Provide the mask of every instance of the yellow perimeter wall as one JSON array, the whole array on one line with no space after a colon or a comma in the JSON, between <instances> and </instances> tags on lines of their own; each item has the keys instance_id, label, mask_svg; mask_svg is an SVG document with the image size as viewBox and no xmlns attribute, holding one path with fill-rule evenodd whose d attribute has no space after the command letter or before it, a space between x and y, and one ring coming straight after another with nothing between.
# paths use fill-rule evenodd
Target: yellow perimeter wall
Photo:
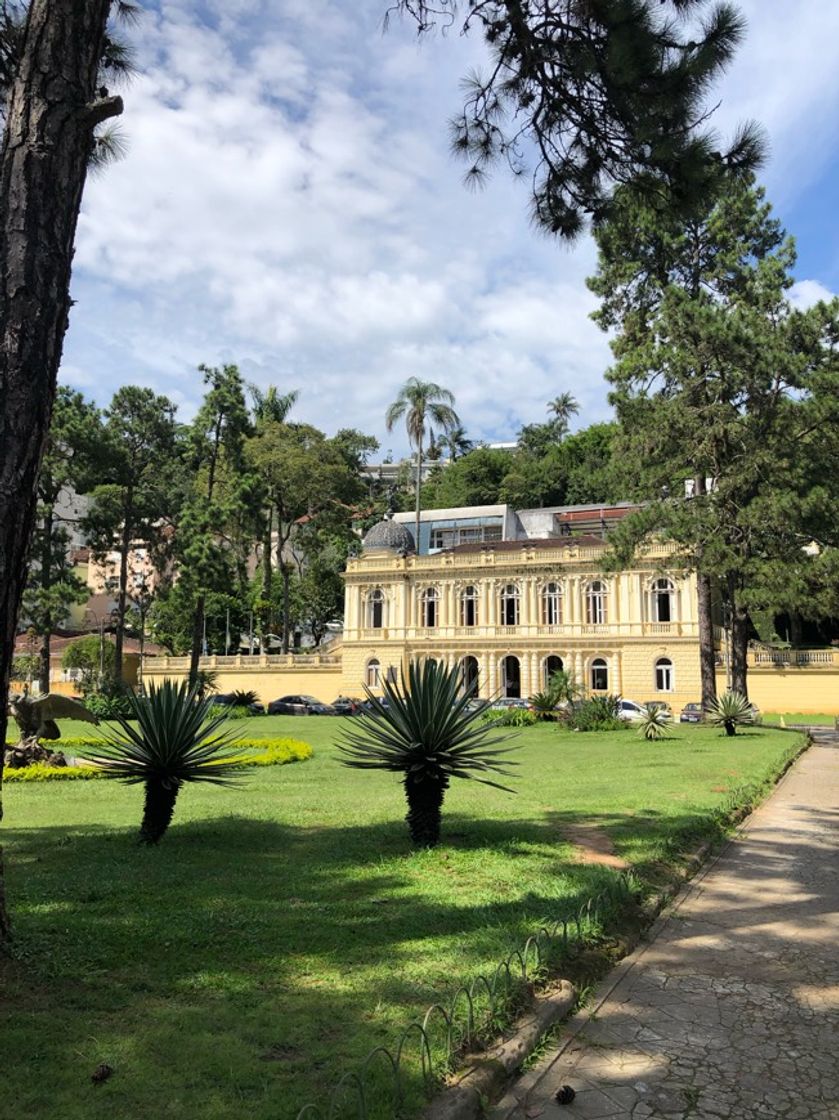
<instances>
[{"instance_id":1,"label":"yellow perimeter wall","mask_svg":"<svg viewBox=\"0 0 839 1120\"><path fill-rule=\"evenodd\" d=\"M750 699L763 713L821 713L839 715L839 666L828 666L824 668L808 667L779 666L775 667L748 667L748 686ZM717 680L718 692L726 689L726 673L718 671Z\"/></svg>"},{"instance_id":2,"label":"yellow perimeter wall","mask_svg":"<svg viewBox=\"0 0 839 1120\"><path fill-rule=\"evenodd\" d=\"M339 662L328 666L314 667L307 666L282 668L223 668L215 670L218 674L216 689L220 694L240 690L253 690L264 704L287 695L310 695L325 703L333 702L342 693L342 668ZM145 681L158 683L165 678L179 680L187 676L184 669L168 669L158 671L149 666L145 673Z\"/></svg>"}]
</instances>

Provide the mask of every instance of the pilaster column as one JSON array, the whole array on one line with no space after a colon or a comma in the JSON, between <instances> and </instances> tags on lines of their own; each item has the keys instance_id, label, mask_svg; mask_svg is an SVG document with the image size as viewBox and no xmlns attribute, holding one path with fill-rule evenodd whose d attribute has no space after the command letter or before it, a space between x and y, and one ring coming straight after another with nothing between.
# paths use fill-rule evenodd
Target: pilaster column
<instances>
[{"instance_id":1,"label":"pilaster column","mask_svg":"<svg viewBox=\"0 0 839 1120\"><path fill-rule=\"evenodd\" d=\"M488 656L489 665L488 668L489 688L488 695L494 699L498 691L497 654L493 651Z\"/></svg>"}]
</instances>

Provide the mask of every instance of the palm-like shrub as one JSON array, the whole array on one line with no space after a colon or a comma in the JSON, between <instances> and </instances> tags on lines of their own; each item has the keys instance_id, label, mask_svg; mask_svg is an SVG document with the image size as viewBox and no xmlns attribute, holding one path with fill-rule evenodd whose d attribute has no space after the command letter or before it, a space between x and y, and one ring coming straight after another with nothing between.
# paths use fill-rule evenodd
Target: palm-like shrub
<instances>
[{"instance_id":1,"label":"palm-like shrub","mask_svg":"<svg viewBox=\"0 0 839 1120\"><path fill-rule=\"evenodd\" d=\"M753 709L747 698L741 693L734 691L726 691L713 702L707 710L707 719L712 725L724 727L727 736L735 736L737 727L751 725L755 722Z\"/></svg>"},{"instance_id":2,"label":"palm-like shrub","mask_svg":"<svg viewBox=\"0 0 839 1120\"><path fill-rule=\"evenodd\" d=\"M119 730L113 729L90 758L107 776L132 784L145 783L145 799L140 834L140 843L157 844L164 835L171 821L178 794L184 783L201 781L221 785L229 784L232 771L240 766L242 760L234 758L230 749L238 737L233 732L220 730L227 720L227 712L211 716L212 696L200 699L198 687L166 680L160 686L150 685L145 696L130 694L131 717L136 726L123 717L118 718Z\"/></svg>"},{"instance_id":3,"label":"palm-like shrub","mask_svg":"<svg viewBox=\"0 0 839 1120\"><path fill-rule=\"evenodd\" d=\"M653 741L668 738L669 716L666 708L656 703L649 703L644 706L644 711L639 724L639 735L648 741Z\"/></svg>"},{"instance_id":4,"label":"palm-like shrub","mask_svg":"<svg viewBox=\"0 0 839 1120\"><path fill-rule=\"evenodd\" d=\"M532 710L540 720L546 721L555 719L557 714L556 711L557 698L549 688L548 690L536 693L531 696L529 702Z\"/></svg>"},{"instance_id":5,"label":"palm-like shrub","mask_svg":"<svg viewBox=\"0 0 839 1120\"><path fill-rule=\"evenodd\" d=\"M384 703L366 689L371 709L356 717L338 745L346 765L361 769L383 769L403 774L403 784L408 806L407 821L411 837L416 846L431 847L439 843L442 803L451 778L473 779L509 792L514 792L485 776L491 773L505 775L512 763L500 760L513 749L497 747L510 736L498 733L496 725L480 720L490 702L475 703L471 696L461 694L462 676L459 668L450 669L429 660L420 667L412 662L399 683L383 681Z\"/></svg>"},{"instance_id":6,"label":"palm-like shrub","mask_svg":"<svg viewBox=\"0 0 839 1120\"><path fill-rule=\"evenodd\" d=\"M259 703L259 695L253 690L235 690L230 694L231 700L231 706L236 707L246 707L252 704Z\"/></svg>"}]
</instances>

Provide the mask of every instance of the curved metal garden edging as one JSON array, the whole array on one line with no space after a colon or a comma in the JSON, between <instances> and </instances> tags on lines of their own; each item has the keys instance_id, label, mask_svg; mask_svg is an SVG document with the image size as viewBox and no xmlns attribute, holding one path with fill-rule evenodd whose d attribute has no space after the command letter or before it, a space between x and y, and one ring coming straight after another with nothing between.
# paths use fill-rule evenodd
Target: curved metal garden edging
<instances>
[{"instance_id":1,"label":"curved metal garden edging","mask_svg":"<svg viewBox=\"0 0 839 1120\"><path fill-rule=\"evenodd\" d=\"M349 1114L359 1120L371 1120L368 1074L379 1057L391 1079L392 1116L398 1116L404 1097L403 1058L415 1036L419 1047L421 1074L426 1091L430 1090L436 1078L447 1072L456 1053L479 1039L509 1007L512 994L537 978L549 958L550 950L558 945L565 949L572 943L581 943L588 928L600 921L605 903L612 907L630 897L634 890L628 874L622 871L598 895L589 898L571 917L559 918L550 926L543 926L497 965L490 977L480 973L467 985L459 985L447 1005L438 1002L431 1005L421 1021L413 1021L402 1032L393 1051L381 1045L371 1050L357 1070L344 1073L332 1089L325 1107L308 1102L296 1113L296 1120L338 1120L343 1105L352 1104ZM440 1029L434 1025L438 1020L442 1027L443 1056L435 1060L435 1040ZM479 1018L476 1010L479 990L486 1001Z\"/></svg>"}]
</instances>

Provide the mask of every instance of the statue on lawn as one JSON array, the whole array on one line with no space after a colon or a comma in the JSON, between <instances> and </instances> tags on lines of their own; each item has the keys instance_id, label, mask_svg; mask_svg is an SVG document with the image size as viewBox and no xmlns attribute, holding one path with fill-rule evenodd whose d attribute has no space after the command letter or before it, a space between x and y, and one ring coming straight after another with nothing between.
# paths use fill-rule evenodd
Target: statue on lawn
<instances>
[{"instance_id":1,"label":"statue on lawn","mask_svg":"<svg viewBox=\"0 0 839 1120\"><path fill-rule=\"evenodd\" d=\"M8 713L17 723L19 730L19 742L6 749L5 764L11 768L17 768L41 761L53 765L67 765L63 753L51 751L41 746L40 741L59 739L61 735L56 719L75 719L98 725L100 721L83 704L64 695L49 693L40 697L32 698L25 692L21 695L10 695Z\"/></svg>"}]
</instances>

